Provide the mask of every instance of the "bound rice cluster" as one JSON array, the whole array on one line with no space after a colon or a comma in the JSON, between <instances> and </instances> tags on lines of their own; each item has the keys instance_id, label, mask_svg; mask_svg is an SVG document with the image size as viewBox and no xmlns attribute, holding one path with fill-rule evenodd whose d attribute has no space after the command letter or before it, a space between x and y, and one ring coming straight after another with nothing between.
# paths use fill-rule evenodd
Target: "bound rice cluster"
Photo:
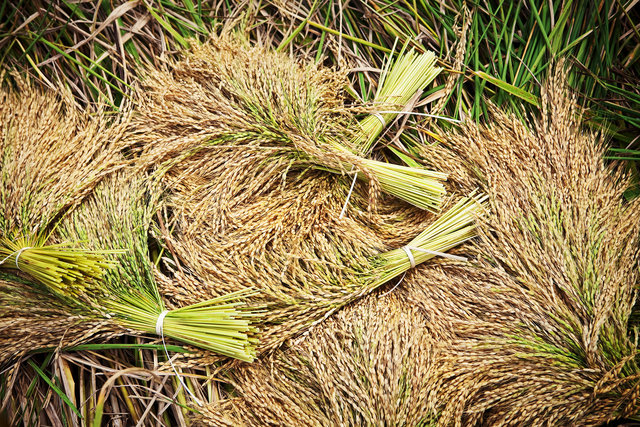
<instances>
[{"instance_id":1,"label":"bound rice cluster","mask_svg":"<svg viewBox=\"0 0 640 427\"><path fill-rule=\"evenodd\" d=\"M375 145L381 133L413 97L439 75L433 54L402 50L383 72L373 104L349 106L346 73L297 60L234 36L222 36L196 46L155 69L142 70L129 110L114 118L101 113L91 117L77 110L63 94L44 93L24 83L16 90L2 89L0 115L0 364L9 367L4 395L10 418L26 420L34 404L25 393L39 374L28 362L31 353L58 348L57 360L77 344L156 340L165 352L136 358L140 365L130 375L172 376L180 371L188 380L154 382L155 394L174 399L172 418L208 425L454 425L487 424L596 424L637 414L640 379L632 318L638 278L639 202L623 202L627 176L602 164L603 142L581 128L580 115L564 88L562 71L550 76L542 103L541 118L526 124L496 109L489 125L466 124L444 134L442 145L414 145L393 153ZM105 398L116 377L96 379L94 361L91 370L77 369L75 383L100 383L100 396L84 396L84 388L67 386L67 401L56 394L43 404L49 420L66 405L74 405L68 416L99 425L104 413L118 410L118 398ZM129 408L126 422L137 422L153 408L163 413L167 404L146 397L147 383L136 381L119 406ZM124 352L105 352L121 369L128 368ZM179 344L187 353L168 353Z\"/></svg>"}]
</instances>

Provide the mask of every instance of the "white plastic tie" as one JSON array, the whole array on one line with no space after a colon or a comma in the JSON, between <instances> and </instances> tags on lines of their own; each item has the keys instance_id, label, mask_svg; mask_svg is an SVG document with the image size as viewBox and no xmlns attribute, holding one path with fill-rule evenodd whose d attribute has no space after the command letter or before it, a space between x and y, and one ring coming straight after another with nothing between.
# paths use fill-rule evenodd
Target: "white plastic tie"
<instances>
[{"instance_id":1,"label":"white plastic tie","mask_svg":"<svg viewBox=\"0 0 640 427\"><path fill-rule=\"evenodd\" d=\"M453 260L460 261L467 261L467 258L446 253L437 251L433 251L409 245L407 245L400 248L406 253L411 265L411 268L416 268L416 263L412 251L417 251L434 255ZM390 290L380 296L383 297L389 294L395 290L403 281L406 275L406 270L400 279Z\"/></svg>"},{"instance_id":2,"label":"white plastic tie","mask_svg":"<svg viewBox=\"0 0 640 427\"><path fill-rule=\"evenodd\" d=\"M191 397L199 406L203 406L203 404L191 391L186 385L182 377L178 372L170 356L169 356L167 348L163 331L164 321L165 317L169 312L169 310L163 310L159 315L156 322L155 329L156 334L160 336L162 340L163 346L164 351L171 366L175 374L181 385L187 392Z\"/></svg>"},{"instance_id":3,"label":"white plastic tie","mask_svg":"<svg viewBox=\"0 0 640 427\"><path fill-rule=\"evenodd\" d=\"M355 171L354 176L354 177L351 184L350 189L340 214L339 219L343 218L346 212L348 204L354 188L355 184L357 180L358 173L356 172Z\"/></svg>"},{"instance_id":4,"label":"white plastic tie","mask_svg":"<svg viewBox=\"0 0 640 427\"><path fill-rule=\"evenodd\" d=\"M406 253L411 265L411 268L415 268L416 264L413 256L412 251L417 251L452 260L466 262L468 259L465 257L458 256L450 254L444 252L434 251L413 246L407 245L402 247L402 248Z\"/></svg>"},{"instance_id":5,"label":"white plastic tie","mask_svg":"<svg viewBox=\"0 0 640 427\"><path fill-rule=\"evenodd\" d=\"M156 335L162 336L163 334L163 327L164 319L169 312L169 310L163 310L165 311L161 312L157 319L156 323L155 328Z\"/></svg>"},{"instance_id":6,"label":"white plastic tie","mask_svg":"<svg viewBox=\"0 0 640 427\"><path fill-rule=\"evenodd\" d=\"M16 268L22 271L19 266L18 262L21 255L24 251L28 249L32 249L34 247L25 247L15 251L7 256L1 261L0 260L0 265L4 264L11 256L15 255L15 262Z\"/></svg>"},{"instance_id":7,"label":"white plastic tie","mask_svg":"<svg viewBox=\"0 0 640 427\"><path fill-rule=\"evenodd\" d=\"M400 279L390 290L380 296L383 297L391 293L401 284L404 279L406 275L406 271L405 271Z\"/></svg>"},{"instance_id":8,"label":"white plastic tie","mask_svg":"<svg viewBox=\"0 0 640 427\"><path fill-rule=\"evenodd\" d=\"M383 116L378 112L371 114L379 120L383 127L386 127L387 125L387 124Z\"/></svg>"},{"instance_id":9,"label":"white plastic tie","mask_svg":"<svg viewBox=\"0 0 640 427\"><path fill-rule=\"evenodd\" d=\"M415 260L411 251L411 248L407 246L403 246L402 248L405 252L406 253L411 265L411 268L415 268L416 266Z\"/></svg>"}]
</instances>

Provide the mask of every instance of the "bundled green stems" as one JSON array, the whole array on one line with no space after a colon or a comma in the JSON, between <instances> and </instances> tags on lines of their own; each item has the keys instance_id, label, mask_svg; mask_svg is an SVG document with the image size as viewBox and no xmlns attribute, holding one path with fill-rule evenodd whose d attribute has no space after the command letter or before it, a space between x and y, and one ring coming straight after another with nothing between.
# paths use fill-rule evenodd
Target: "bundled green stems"
<instances>
[{"instance_id":1,"label":"bundled green stems","mask_svg":"<svg viewBox=\"0 0 640 427\"><path fill-rule=\"evenodd\" d=\"M373 103L382 112L376 112L361 120L359 124L361 131L357 133L353 145L356 153L368 153L384 129L397 115L396 111L403 108L417 93L427 87L440 72L441 68L435 67L436 56L431 52L420 54L414 50L407 52L403 51L393 65L389 64L382 74L380 84ZM446 192L442 182L448 178L446 174L417 167L401 166L369 159L361 158L361 163L374 173L383 191L422 209L437 211ZM335 147L340 151L349 152L348 148L336 143ZM364 174L359 174L360 179L364 178Z\"/></svg>"}]
</instances>

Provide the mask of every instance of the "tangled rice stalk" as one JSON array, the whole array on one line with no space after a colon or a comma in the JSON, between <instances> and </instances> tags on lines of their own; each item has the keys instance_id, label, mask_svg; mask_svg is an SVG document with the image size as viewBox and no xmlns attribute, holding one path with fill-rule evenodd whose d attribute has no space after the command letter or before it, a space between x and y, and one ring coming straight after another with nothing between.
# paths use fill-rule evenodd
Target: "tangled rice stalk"
<instances>
[{"instance_id":1,"label":"tangled rice stalk","mask_svg":"<svg viewBox=\"0 0 640 427\"><path fill-rule=\"evenodd\" d=\"M619 169L607 167L602 160L606 148L599 136L582 129L582 114L575 106L575 98L567 94L561 63L544 86L541 117L527 125L507 113L494 109L492 125L467 124L459 131L448 134L444 147L425 150L425 157L449 172L452 180L462 191L478 186L489 195L490 215L480 224L477 251L481 269L469 283L459 280L449 288L468 286L469 290L454 297L461 308L441 306L453 317L450 348L444 355L433 384L439 397L442 424L468 425L483 422L499 425L528 424L540 419L559 424L597 425L621 418L636 416L640 407L640 375L636 334L629 322L637 299L640 223L639 202L626 203L622 196L630 178ZM437 299L423 291L421 299L428 305L430 318L441 316L431 311ZM439 282L436 278L416 284L415 289L426 289Z\"/></svg>"}]
</instances>

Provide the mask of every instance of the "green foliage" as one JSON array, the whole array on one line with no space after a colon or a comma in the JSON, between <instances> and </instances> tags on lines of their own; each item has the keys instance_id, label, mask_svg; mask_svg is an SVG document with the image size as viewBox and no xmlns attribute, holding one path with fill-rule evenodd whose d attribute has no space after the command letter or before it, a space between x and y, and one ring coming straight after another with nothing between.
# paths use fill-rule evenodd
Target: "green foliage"
<instances>
[{"instance_id":1,"label":"green foliage","mask_svg":"<svg viewBox=\"0 0 640 427\"><path fill-rule=\"evenodd\" d=\"M460 69L456 71L452 95L443 92L446 73L438 81L439 86L423 96L447 97L441 113L457 118L464 114L478 120L487 112L487 101L518 108L524 102L535 108L541 82L553 61L566 57L571 68L570 83L589 112L592 125L605 130L620 148L637 148L640 128L640 36L638 7L633 1L605 0L597 4L578 1L550 2L542 0L472 2L449 0L445 2L376 0L343 4L333 0L293 2L284 6L268 1L243 5L224 1L204 2L158 0L150 2L73 2L49 3L42 9L36 3L23 0L14 4L3 2L0 26L0 63L5 68L23 71L52 87L60 81L71 89L82 105L104 100L117 109L125 99L137 66L159 62L160 58L188 45L190 38L203 39L224 24L239 27L257 39L270 38L280 51L286 48L335 66L346 56L358 63L383 68L385 54L392 51L397 43L435 51L446 69L455 68L455 54L464 52ZM353 72L353 94L367 101L376 78L366 69ZM341 47L335 50L327 42L328 38L338 39Z\"/></svg>"}]
</instances>

